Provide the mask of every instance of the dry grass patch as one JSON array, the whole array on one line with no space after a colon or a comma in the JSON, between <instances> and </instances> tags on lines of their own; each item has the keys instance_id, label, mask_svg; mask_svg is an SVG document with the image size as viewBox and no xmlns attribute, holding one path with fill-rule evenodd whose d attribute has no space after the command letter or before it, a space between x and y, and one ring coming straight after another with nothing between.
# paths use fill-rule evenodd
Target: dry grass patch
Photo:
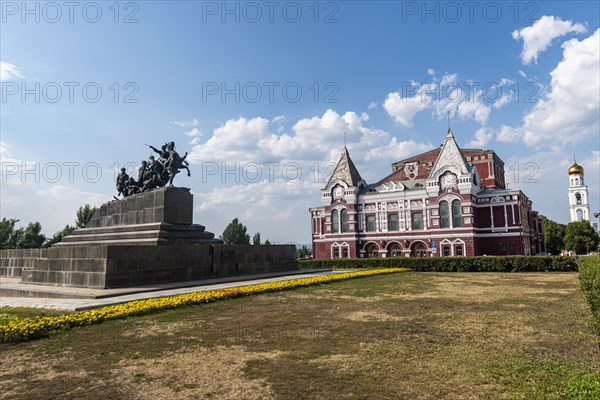
<instances>
[{"instance_id":1,"label":"dry grass patch","mask_svg":"<svg viewBox=\"0 0 600 400\"><path fill-rule=\"evenodd\" d=\"M14 388L5 398L28 399L62 399L66 397L86 399L161 398L251 399L256 398L295 400L324 399L550 399L577 398L577 393L600 394L600 356L588 309L580 294L577 273L406 273L336 283L332 285L247 297L88 327L35 342L16 345L0 345L1 388ZM44 379L32 380L30 371L40 370Z\"/></svg>"},{"instance_id":2,"label":"dry grass patch","mask_svg":"<svg viewBox=\"0 0 600 400\"><path fill-rule=\"evenodd\" d=\"M188 399L192 398L230 400L246 399L251 400L269 400L275 398L269 383L264 379L248 379L242 371L248 361L255 359L272 359L280 356L280 352L256 353L248 352L243 346L217 346L210 349L201 347L188 349L184 352L165 355L159 359L133 361L129 360L122 361L116 366L114 378L120 383L124 391L130 399ZM186 373L181 373L181 366L185 366Z\"/></svg>"}]
</instances>

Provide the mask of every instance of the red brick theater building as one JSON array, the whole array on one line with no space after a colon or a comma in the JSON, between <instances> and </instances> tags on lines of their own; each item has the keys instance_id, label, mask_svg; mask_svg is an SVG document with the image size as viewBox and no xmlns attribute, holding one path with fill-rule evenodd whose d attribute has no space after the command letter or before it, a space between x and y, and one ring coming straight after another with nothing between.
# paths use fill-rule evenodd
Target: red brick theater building
<instances>
[{"instance_id":1,"label":"red brick theater building","mask_svg":"<svg viewBox=\"0 0 600 400\"><path fill-rule=\"evenodd\" d=\"M358 257L426 257L494 255L532 255L545 253L542 216L532 210L532 202L520 189L506 189L504 178L504 163L493 150L471 149L459 149L450 128L440 148L392 164L392 173L374 184L367 184L361 177L345 146L335 169L322 193L323 207L311 208L313 253L315 259Z\"/></svg>"}]
</instances>

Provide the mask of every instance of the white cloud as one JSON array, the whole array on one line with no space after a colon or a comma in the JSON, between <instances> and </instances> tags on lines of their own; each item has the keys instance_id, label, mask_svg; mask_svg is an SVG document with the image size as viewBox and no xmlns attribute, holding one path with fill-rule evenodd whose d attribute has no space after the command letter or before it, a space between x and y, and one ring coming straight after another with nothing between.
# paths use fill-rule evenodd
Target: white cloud
<instances>
[{"instance_id":1,"label":"white cloud","mask_svg":"<svg viewBox=\"0 0 600 400\"><path fill-rule=\"evenodd\" d=\"M371 101L368 106L368 110L372 110L377 108L378 106L377 102Z\"/></svg>"},{"instance_id":2,"label":"white cloud","mask_svg":"<svg viewBox=\"0 0 600 400\"><path fill-rule=\"evenodd\" d=\"M502 125L497 136L497 140L501 142L516 142L520 139L521 135L520 130L517 128L513 128L509 126L505 125Z\"/></svg>"},{"instance_id":3,"label":"white cloud","mask_svg":"<svg viewBox=\"0 0 600 400\"><path fill-rule=\"evenodd\" d=\"M363 125L369 120L369 114L349 111L341 115L329 108L322 116L315 116L298 120L292 127L292 132L276 132L271 128L272 122L259 116L251 119L241 118L228 120L225 124L214 130L213 135L204 143L195 145L187 160L193 163L212 161L256 162L292 160L300 162L319 161L337 161L344 142L344 133L346 133L346 141L355 162L371 160L375 153L388 158L383 161L395 161L396 156L410 154L411 149L418 151L431 145L420 144L413 141L401 142L385 131L367 127Z\"/></svg>"},{"instance_id":4,"label":"white cloud","mask_svg":"<svg viewBox=\"0 0 600 400\"><path fill-rule=\"evenodd\" d=\"M194 127L198 125L199 123L199 121L195 118L191 119L193 120L187 121L171 121L171 124L177 125L183 127Z\"/></svg>"},{"instance_id":5,"label":"white cloud","mask_svg":"<svg viewBox=\"0 0 600 400\"><path fill-rule=\"evenodd\" d=\"M214 130L213 134L205 143L195 145L188 156L188 160L192 163L197 163L205 161L224 160L232 160L242 162L246 162L263 160L266 154L256 145L262 140L264 140L272 134L269 128L269 121L260 117L250 119L242 118L228 120L225 124Z\"/></svg>"},{"instance_id":6,"label":"white cloud","mask_svg":"<svg viewBox=\"0 0 600 400\"><path fill-rule=\"evenodd\" d=\"M490 104L495 108L500 108L509 102L510 95L505 95L496 100L490 96L484 96L483 88L489 86L470 81L459 82L457 74L444 74L440 80L432 75L432 82L421 84L414 82L410 82L411 93L416 93L412 96L408 95L403 96L398 92L392 92L387 95L383 106L396 123L405 127L413 127L413 118L420 112L430 108L438 119L457 116L463 120L473 120L484 126L487 122L492 110ZM503 79L494 86L500 89L513 82L509 80Z\"/></svg>"},{"instance_id":7,"label":"white cloud","mask_svg":"<svg viewBox=\"0 0 600 400\"><path fill-rule=\"evenodd\" d=\"M465 146L468 148L482 148L488 144L494 135L486 128L481 128L476 131L475 135L475 139L469 142Z\"/></svg>"},{"instance_id":8,"label":"white cloud","mask_svg":"<svg viewBox=\"0 0 600 400\"><path fill-rule=\"evenodd\" d=\"M521 77L526 78L527 76L525 72L521 70L518 70L518 73Z\"/></svg>"},{"instance_id":9,"label":"white cloud","mask_svg":"<svg viewBox=\"0 0 600 400\"><path fill-rule=\"evenodd\" d=\"M399 92L392 92L388 94L384 102L383 106L388 113L395 121L398 124L405 127L412 127L413 123L412 120L416 114L424 110L428 107L428 101L423 98L421 91L412 97L402 97Z\"/></svg>"},{"instance_id":10,"label":"white cloud","mask_svg":"<svg viewBox=\"0 0 600 400\"><path fill-rule=\"evenodd\" d=\"M435 76L435 72L434 69L430 68L428 68L427 72L428 74L433 76L434 74Z\"/></svg>"},{"instance_id":11,"label":"white cloud","mask_svg":"<svg viewBox=\"0 0 600 400\"><path fill-rule=\"evenodd\" d=\"M551 80L550 87L546 95L524 116L522 126L518 127L502 126L498 135L498 141L511 142L521 140L527 145L532 147L547 146L556 146L561 147L568 143L574 143L581 142L597 134L600 129L600 122L598 117L600 113L600 52L598 44L600 40L600 29L588 37L582 40L572 39L563 43L563 58L551 73Z\"/></svg>"},{"instance_id":12,"label":"white cloud","mask_svg":"<svg viewBox=\"0 0 600 400\"><path fill-rule=\"evenodd\" d=\"M532 61L537 62L538 55L549 48L553 40L569 33L585 33L586 27L580 23L574 24L570 21L563 21L559 18L552 16L543 16L532 25L512 32L512 38L516 40L523 39L523 47L521 57L523 64L530 64Z\"/></svg>"},{"instance_id":13,"label":"white cloud","mask_svg":"<svg viewBox=\"0 0 600 400\"><path fill-rule=\"evenodd\" d=\"M278 115L273 118L272 121L275 124L283 124L285 123L290 119L284 115Z\"/></svg>"},{"instance_id":14,"label":"white cloud","mask_svg":"<svg viewBox=\"0 0 600 400\"><path fill-rule=\"evenodd\" d=\"M198 137L202 136L202 132L196 127L195 127L190 130L186 132L185 131L185 135L192 137Z\"/></svg>"},{"instance_id":15,"label":"white cloud","mask_svg":"<svg viewBox=\"0 0 600 400\"><path fill-rule=\"evenodd\" d=\"M6 62L0 61L0 81L3 81L15 79L22 79L26 77L21 73L18 67L13 64Z\"/></svg>"},{"instance_id":16,"label":"white cloud","mask_svg":"<svg viewBox=\"0 0 600 400\"><path fill-rule=\"evenodd\" d=\"M0 141L0 158L4 159L4 157L9 157L10 155L9 150L9 146L7 143Z\"/></svg>"}]
</instances>

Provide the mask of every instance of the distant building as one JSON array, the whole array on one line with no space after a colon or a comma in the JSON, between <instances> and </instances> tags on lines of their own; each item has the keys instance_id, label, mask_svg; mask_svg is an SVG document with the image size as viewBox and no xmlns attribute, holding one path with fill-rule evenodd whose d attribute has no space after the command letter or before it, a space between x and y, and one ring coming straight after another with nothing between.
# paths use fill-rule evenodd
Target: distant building
<instances>
[{"instance_id":1,"label":"distant building","mask_svg":"<svg viewBox=\"0 0 600 400\"><path fill-rule=\"evenodd\" d=\"M519 189L507 189L504 180L504 163L493 150L471 149L460 149L449 128L442 147L393 163L392 173L374 184L368 184L361 177L344 145L339 162L321 194L323 206L311 208L313 254L315 259L358 257L418 257L496 255L532 255L545 253L542 216L532 210L532 201Z\"/></svg>"},{"instance_id":2,"label":"distant building","mask_svg":"<svg viewBox=\"0 0 600 400\"><path fill-rule=\"evenodd\" d=\"M570 214L571 222L586 220L591 221L587 186L584 182L584 168L578 164L575 159L573 165L568 169L569 179L569 196Z\"/></svg>"}]
</instances>

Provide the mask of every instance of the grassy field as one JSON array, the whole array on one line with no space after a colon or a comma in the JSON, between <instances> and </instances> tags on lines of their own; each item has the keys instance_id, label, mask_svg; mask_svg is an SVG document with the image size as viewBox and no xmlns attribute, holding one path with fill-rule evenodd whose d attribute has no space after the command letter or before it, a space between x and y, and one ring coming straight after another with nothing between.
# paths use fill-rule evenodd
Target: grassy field
<instances>
[{"instance_id":1,"label":"grassy field","mask_svg":"<svg viewBox=\"0 0 600 400\"><path fill-rule=\"evenodd\" d=\"M47 339L14 345L0 344L0 398L21 399L192 399L531 399L600 398L600 352L589 309L580 293L578 273L402 273L235 299L77 329Z\"/></svg>"}]
</instances>

